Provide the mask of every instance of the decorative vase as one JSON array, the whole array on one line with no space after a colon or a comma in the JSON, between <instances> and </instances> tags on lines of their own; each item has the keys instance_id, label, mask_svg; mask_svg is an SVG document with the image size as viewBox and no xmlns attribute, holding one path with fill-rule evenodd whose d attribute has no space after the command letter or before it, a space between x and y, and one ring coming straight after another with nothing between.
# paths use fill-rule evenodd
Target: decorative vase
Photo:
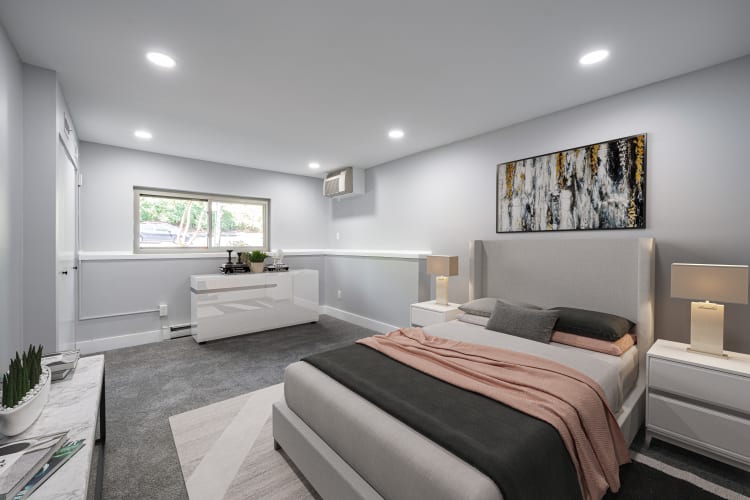
<instances>
[{"instance_id":1,"label":"decorative vase","mask_svg":"<svg viewBox=\"0 0 750 500\"><path fill-rule=\"evenodd\" d=\"M51 373L49 367L43 366L39 383L27 393L27 395L14 407L10 408L0 407L0 433L6 436L14 436L23 432L31 426L38 418L48 400L49 396L51 381Z\"/></svg>"},{"instance_id":2,"label":"decorative vase","mask_svg":"<svg viewBox=\"0 0 750 500\"><path fill-rule=\"evenodd\" d=\"M264 262L252 262L250 263L251 271L254 273L262 273L264 270Z\"/></svg>"}]
</instances>

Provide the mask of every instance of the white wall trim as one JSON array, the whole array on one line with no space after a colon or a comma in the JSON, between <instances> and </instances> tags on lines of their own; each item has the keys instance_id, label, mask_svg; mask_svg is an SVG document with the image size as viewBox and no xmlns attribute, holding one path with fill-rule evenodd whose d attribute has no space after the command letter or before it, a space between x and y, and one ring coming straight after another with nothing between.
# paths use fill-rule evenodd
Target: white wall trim
<instances>
[{"instance_id":1,"label":"white wall trim","mask_svg":"<svg viewBox=\"0 0 750 500\"><path fill-rule=\"evenodd\" d=\"M366 250L344 249L324 249L324 255L329 256L348 256L371 257L406 259L424 259L433 252L426 250ZM287 254L286 249L283 253ZM289 255L294 255L293 253L289 253Z\"/></svg>"},{"instance_id":2,"label":"white wall trim","mask_svg":"<svg viewBox=\"0 0 750 500\"><path fill-rule=\"evenodd\" d=\"M350 312L324 305L320 305L320 314L325 314L350 323L382 333L387 333L399 329L399 327L382 322Z\"/></svg>"},{"instance_id":3,"label":"white wall trim","mask_svg":"<svg viewBox=\"0 0 750 500\"><path fill-rule=\"evenodd\" d=\"M95 252L79 251L78 256L80 261L96 261L131 260L159 260L194 259L215 259L226 258L226 252L218 253L200 253L198 252L146 254L136 254L131 252L109 251Z\"/></svg>"},{"instance_id":4,"label":"white wall trim","mask_svg":"<svg viewBox=\"0 0 750 500\"><path fill-rule=\"evenodd\" d=\"M80 251L78 255L80 261L107 261L130 260L164 260L187 259L226 259L226 252L216 253L194 253L190 252L180 253L137 253L121 251ZM428 250L369 250L347 249L283 249L284 256L349 256L407 259L423 259L432 253Z\"/></svg>"},{"instance_id":5,"label":"white wall trim","mask_svg":"<svg viewBox=\"0 0 750 500\"><path fill-rule=\"evenodd\" d=\"M161 330L148 331L123 335L79 341L76 344L82 355L86 355L121 348L134 346L161 341L163 339Z\"/></svg>"}]
</instances>

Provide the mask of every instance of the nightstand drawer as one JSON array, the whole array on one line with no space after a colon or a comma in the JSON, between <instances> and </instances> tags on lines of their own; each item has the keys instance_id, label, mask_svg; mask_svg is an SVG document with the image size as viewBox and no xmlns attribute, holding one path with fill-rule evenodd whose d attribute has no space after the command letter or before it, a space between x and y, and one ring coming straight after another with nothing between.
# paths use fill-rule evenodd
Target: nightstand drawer
<instances>
[{"instance_id":1,"label":"nightstand drawer","mask_svg":"<svg viewBox=\"0 0 750 500\"><path fill-rule=\"evenodd\" d=\"M649 357L649 387L657 390L711 403L711 404L743 412L750 413L750 378L656 358Z\"/></svg>"},{"instance_id":2,"label":"nightstand drawer","mask_svg":"<svg viewBox=\"0 0 750 500\"><path fill-rule=\"evenodd\" d=\"M427 326L445 321L445 313L427 310L417 307L411 307L411 324L418 326Z\"/></svg>"},{"instance_id":3,"label":"nightstand drawer","mask_svg":"<svg viewBox=\"0 0 750 500\"><path fill-rule=\"evenodd\" d=\"M738 460L750 464L750 420L704 408L685 402L650 393L648 401L649 427L653 426L669 433L675 433L700 446L705 446L719 453L727 454Z\"/></svg>"}]
</instances>

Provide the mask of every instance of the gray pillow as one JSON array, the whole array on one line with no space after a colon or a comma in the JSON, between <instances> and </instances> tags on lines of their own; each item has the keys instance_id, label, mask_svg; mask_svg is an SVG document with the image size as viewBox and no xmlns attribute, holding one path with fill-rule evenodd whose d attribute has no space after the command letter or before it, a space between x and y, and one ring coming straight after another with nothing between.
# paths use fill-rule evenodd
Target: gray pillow
<instances>
[{"instance_id":1,"label":"gray pillow","mask_svg":"<svg viewBox=\"0 0 750 500\"><path fill-rule=\"evenodd\" d=\"M516 303L498 299L496 298L481 298L465 303L458 308L465 313L489 318L492 314L496 303L499 301L508 304L520 307L538 310L542 308L533 304L521 303Z\"/></svg>"},{"instance_id":2,"label":"gray pillow","mask_svg":"<svg viewBox=\"0 0 750 500\"><path fill-rule=\"evenodd\" d=\"M498 301L495 306L486 328L492 330L544 343L549 343L552 336L554 326L558 318L558 311L534 309L509 304Z\"/></svg>"},{"instance_id":3,"label":"gray pillow","mask_svg":"<svg viewBox=\"0 0 750 500\"><path fill-rule=\"evenodd\" d=\"M610 341L615 341L619 339L626 333L630 332L635 325L630 320L616 315L583 309L563 307L556 307L551 309L559 312L559 318L555 329L560 331L588 337Z\"/></svg>"}]
</instances>

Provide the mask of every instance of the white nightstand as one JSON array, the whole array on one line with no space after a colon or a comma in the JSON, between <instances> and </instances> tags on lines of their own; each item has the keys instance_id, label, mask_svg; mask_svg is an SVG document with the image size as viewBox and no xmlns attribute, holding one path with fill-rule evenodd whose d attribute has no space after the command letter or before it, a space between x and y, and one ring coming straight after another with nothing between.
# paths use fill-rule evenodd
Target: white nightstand
<instances>
[{"instance_id":1,"label":"white nightstand","mask_svg":"<svg viewBox=\"0 0 750 500\"><path fill-rule=\"evenodd\" d=\"M727 352L728 358L715 357L687 351L687 344L663 340L658 340L647 353L648 382L646 416L646 441L648 445L652 436L743 469L750 471L750 355Z\"/></svg>"},{"instance_id":2,"label":"white nightstand","mask_svg":"<svg viewBox=\"0 0 750 500\"><path fill-rule=\"evenodd\" d=\"M449 303L448 305L439 305L432 301L411 304L411 326L427 326L438 323L445 322L455 319L460 312L458 308L460 304Z\"/></svg>"}]
</instances>

